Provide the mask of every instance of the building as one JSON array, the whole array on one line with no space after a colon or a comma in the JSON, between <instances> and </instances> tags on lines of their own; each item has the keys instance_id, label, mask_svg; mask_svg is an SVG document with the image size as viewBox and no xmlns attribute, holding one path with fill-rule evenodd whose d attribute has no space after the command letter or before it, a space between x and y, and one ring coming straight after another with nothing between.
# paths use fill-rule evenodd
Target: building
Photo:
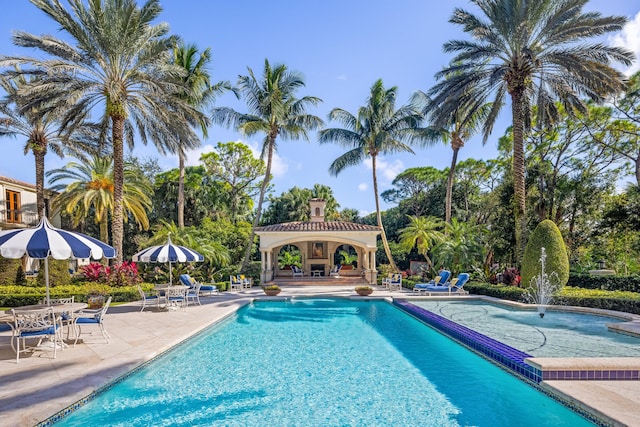
<instances>
[{"instance_id":1,"label":"building","mask_svg":"<svg viewBox=\"0 0 640 427\"><path fill-rule=\"evenodd\" d=\"M257 228L256 233L260 239L261 267L261 282L265 283L279 277L292 276L293 272L285 266L278 266L278 258L281 250L287 247L294 246L300 251L303 274L307 276L328 276L331 267L339 262L341 249L357 255L357 261L340 271L340 276L362 276L370 284L376 283L377 277L376 260L375 256L377 248L377 236L381 234L381 230L376 226L340 221L325 221L324 212L326 202L322 199L310 199L311 214L310 221L284 223L265 226Z\"/></svg>"}]
</instances>

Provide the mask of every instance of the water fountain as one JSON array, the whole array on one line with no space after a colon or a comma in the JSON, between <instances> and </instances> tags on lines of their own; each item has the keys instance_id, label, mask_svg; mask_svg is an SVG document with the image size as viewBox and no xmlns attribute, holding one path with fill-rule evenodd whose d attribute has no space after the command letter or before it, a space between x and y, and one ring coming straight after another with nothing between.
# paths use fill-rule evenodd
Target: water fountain
<instances>
[{"instance_id":1,"label":"water fountain","mask_svg":"<svg viewBox=\"0 0 640 427\"><path fill-rule=\"evenodd\" d=\"M560 287L557 273L553 271L550 275L545 271L546 257L546 252L543 246L541 250L540 262L541 266L540 274L532 278L529 287L526 291L526 297L529 302L537 305L537 310L540 317L543 318L545 314L546 307L552 303L553 295Z\"/></svg>"}]
</instances>

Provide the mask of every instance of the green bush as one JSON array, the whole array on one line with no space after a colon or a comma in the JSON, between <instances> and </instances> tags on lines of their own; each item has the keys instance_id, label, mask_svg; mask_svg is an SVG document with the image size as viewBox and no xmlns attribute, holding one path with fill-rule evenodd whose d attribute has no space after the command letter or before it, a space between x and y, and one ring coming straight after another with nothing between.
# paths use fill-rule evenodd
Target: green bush
<instances>
[{"instance_id":1,"label":"green bush","mask_svg":"<svg viewBox=\"0 0 640 427\"><path fill-rule=\"evenodd\" d=\"M545 269L546 273L550 275L556 273L558 282L552 284L562 287L567 283L569 276L569 263L566 248L561 234L558 228L554 222L550 220L544 220L538 224L534 231L529 238L525 250L521 271L522 278L521 285L526 288L530 286L532 279L540 274L541 270L540 260L541 254L541 248L544 247L546 254L546 265Z\"/></svg>"},{"instance_id":2,"label":"green bush","mask_svg":"<svg viewBox=\"0 0 640 427\"><path fill-rule=\"evenodd\" d=\"M484 295L502 299L521 302L525 302L525 297L526 291L523 289L515 286L501 285L494 285L486 283L470 282L463 287L471 294Z\"/></svg>"},{"instance_id":3,"label":"green bush","mask_svg":"<svg viewBox=\"0 0 640 427\"><path fill-rule=\"evenodd\" d=\"M22 264L20 259L11 259L0 257L0 285L15 285L19 270L22 270Z\"/></svg>"},{"instance_id":4,"label":"green bush","mask_svg":"<svg viewBox=\"0 0 640 427\"><path fill-rule=\"evenodd\" d=\"M567 286L584 288L585 289L597 289L613 291L619 291L640 292L640 276L600 276L585 274L571 274Z\"/></svg>"},{"instance_id":5,"label":"green bush","mask_svg":"<svg viewBox=\"0 0 640 427\"><path fill-rule=\"evenodd\" d=\"M71 281L71 275L69 271L69 267L68 260L61 260L49 259L48 261L49 281L50 287L54 287L62 285L68 285ZM37 277L37 282L39 286L45 286L46 280L44 260L41 260Z\"/></svg>"}]
</instances>

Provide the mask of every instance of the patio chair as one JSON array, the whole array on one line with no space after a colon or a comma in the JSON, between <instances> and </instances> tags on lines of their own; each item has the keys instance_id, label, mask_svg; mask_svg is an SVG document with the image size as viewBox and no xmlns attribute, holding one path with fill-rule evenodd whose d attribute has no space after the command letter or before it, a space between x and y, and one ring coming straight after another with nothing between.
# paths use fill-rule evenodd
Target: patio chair
<instances>
[{"instance_id":1,"label":"patio chair","mask_svg":"<svg viewBox=\"0 0 640 427\"><path fill-rule=\"evenodd\" d=\"M232 291L235 290L239 291L243 289L242 281L236 276L234 275L230 275L230 288L228 288Z\"/></svg>"},{"instance_id":2,"label":"patio chair","mask_svg":"<svg viewBox=\"0 0 640 427\"><path fill-rule=\"evenodd\" d=\"M137 289L139 293L142 298L141 305L141 309L140 311L142 312L146 306L151 305L156 305L158 308L160 297L156 294L151 294L145 293L141 286L138 283L137 288Z\"/></svg>"},{"instance_id":3,"label":"patio chair","mask_svg":"<svg viewBox=\"0 0 640 427\"><path fill-rule=\"evenodd\" d=\"M105 329L104 324L106 314L113 297L109 297L102 308L96 309L86 309L78 312L73 324L75 327L76 334L74 343L74 347L78 340L78 339L82 333L82 327L97 326L106 342L109 343L110 337Z\"/></svg>"},{"instance_id":4,"label":"patio chair","mask_svg":"<svg viewBox=\"0 0 640 427\"><path fill-rule=\"evenodd\" d=\"M61 322L62 326L67 328L67 339L69 339L70 333L74 320L75 314L71 311L66 311L59 313L59 321ZM72 297L62 298L50 299L50 304L71 304L75 302L75 296L70 296ZM46 301L43 301L43 304L46 304Z\"/></svg>"},{"instance_id":5,"label":"patio chair","mask_svg":"<svg viewBox=\"0 0 640 427\"><path fill-rule=\"evenodd\" d=\"M173 286L167 288L167 305L168 309L183 309L186 307L187 303L186 295L188 288L181 286Z\"/></svg>"},{"instance_id":6,"label":"patio chair","mask_svg":"<svg viewBox=\"0 0 640 427\"><path fill-rule=\"evenodd\" d=\"M214 294L214 293L219 294L219 290L216 285L212 284L204 284L200 283L200 289L199 291L200 295L206 293L210 296ZM181 274L179 277L180 282L184 285L190 287L188 288L193 288L196 283L198 282L187 274Z\"/></svg>"},{"instance_id":7,"label":"patio chair","mask_svg":"<svg viewBox=\"0 0 640 427\"><path fill-rule=\"evenodd\" d=\"M330 271L329 274L330 277L340 277L339 273L342 267L341 263L337 265L334 265Z\"/></svg>"},{"instance_id":8,"label":"patio chair","mask_svg":"<svg viewBox=\"0 0 640 427\"><path fill-rule=\"evenodd\" d=\"M28 351L43 350L50 349L41 345L44 338L50 339L52 343L53 357L55 360L58 346L62 349L63 345L62 336L62 325L54 313L53 308L48 307L43 309L33 310L12 309L11 311L14 318L14 323L12 329L11 345L16 354L16 362L19 363L19 358L20 354ZM27 346L26 339L38 339L37 344L33 346Z\"/></svg>"},{"instance_id":9,"label":"patio chair","mask_svg":"<svg viewBox=\"0 0 640 427\"><path fill-rule=\"evenodd\" d=\"M199 297L201 285L201 283L197 282L196 281L193 287L186 290L185 299L185 305L188 306L190 300L194 303L201 305L200 299Z\"/></svg>"},{"instance_id":10,"label":"patio chair","mask_svg":"<svg viewBox=\"0 0 640 427\"><path fill-rule=\"evenodd\" d=\"M238 279L241 281L243 289L250 289L252 286L252 279L250 278L245 277L245 276L246 275L242 274L238 276Z\"/></svg>"},{"instance_id":11,"label":"patio chair","mask_svg":"<svg viewBox=\"0 0 640 427\"><path fill-rule=\"evenodd\" d=\"M402 274L398 273L394 274L390 281L389 280L388 287L389 291L396 290L400 291L401 289L402 291Z\"/></svg>"},{"instance_id":12,"label":"patio chair","mask_svg":"<svg viewBox=\"0 0 640 427\"><path fill-rule=\"evenodd\" d=\"M292 265L291 267L293 274L292 272L292 277L303 277L303 270L298 267L299 266Z\"/></svg>"}]
</instances>

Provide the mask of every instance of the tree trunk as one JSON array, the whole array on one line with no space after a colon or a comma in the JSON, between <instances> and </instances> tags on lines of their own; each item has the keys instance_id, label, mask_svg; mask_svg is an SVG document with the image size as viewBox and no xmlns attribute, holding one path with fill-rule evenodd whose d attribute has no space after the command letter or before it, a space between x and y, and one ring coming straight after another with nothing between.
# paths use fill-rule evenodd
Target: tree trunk
<instances>
[{"instance_id":1,"label":"tree trunk","mask_svg":"<svg viewBox=\"0 0 640 427\"><path fill-rule=\"evenodd\" d=\"M512 101L513 141L513 164L515 207L516 249L516 264L521 265L522 260L526 243L527 226L526 213L525 167L524 160L524 121L522 92L518 90L514 90L511 94Z\"/></svg>"},{"instance_id":2,"label":"tree trunk","mask_svg":"<svg viewBox=\"0 0 640 427\"><path fill-rule=\"evenodd\" d=\"M635 158L635 170L636 184L639 185L640 185L640 156Z\"/></svg>"},{"instance_id":3,"label":"tree trunk","mask_svg":"<svg viewBox=\"0 0 640 427\"><path fill-rule=\"evenodd\" d=\"M452 198L453 184L458 153L460 147L452 141L452 145L453 153L447 184L445 206L445 223L450 224L451 220L452 202Z\"/></svg>"},{"instance_id":4,"label":"tree trunk","mask_svg":"<svg viewBox=\"0 0 640 427\"><path fill-rule=\"evenodd\" d=\"M40 146L33 148L33 152L35 159L36 181L36 196L37 200L36 205L37 215L40 220L45 214L44 185L44 171L45 165L46 145L43 150Z\"/></svg>"},{"instance_id":5,"label":"tree trunk","mask_svg":"<svg viewBox=\"0 0 640 427\"><path fill-rule=\"evenodd\" d=\"M99 226L100 240L104 242L108 242L108 218L107 209L104 209L101 217L100 220Z\"/></svg>"},{"instance_id":6,"label":"tree trunk","mask_svg":"<svg viewBox=\"0 0 640 427\"><path fill-rule=\"evenodd\" d=\"M116 115L112 117L112 133L113 147L114 169L114 200L112 224L113 245L116 250L116 263L121 263L123 259L123 196L124 174L124 156L123 139L124 117Z\"/></svg>"},{"instance_id":7,"label":"tree trunk","mask_svg":"<svg viewBox=\"0 0 640 427\"><path fill-rule=\"evenodd\" d=\"M184 154L181 146L178 151L179 161L179 176L178 199L178 211L177 215L178 221L178 228L184 228L184 202L185 204L184 195L185 166L184 163Z\"/></svg>"},{"instance_id":8,"label":"tree trunk","mask_svg":"<svg viewBox=\"0 0 640 427\"><path fill-rule=\"evenodd\" d=\"M265 176L262 183L256 212L251 232L241 267L241 272L244 273L249 264L254 239L255 235L255 231L259 224L261 216L261 212L265 194L269 184L270 178L270 172L272 165L272 161L275 139L276 138L270 136L267 143L269 144L268 149L267 163L266 167Z\"/></svg>"},{"instance_id":9,"label":"tree trunk","mask_svg":"<svg viewBox=\"0 0 640 427\"><path fill-rule=\"evenodd\" d=\"M379 202L377 182L376 161L376 157L375 154L372 158L373 181L376 210L378 227L379 227L381 231L381 236L385 252L388 259L390 265L393 271L397 272L398 270L391 253L386 236L381 217L381 212Z\"/></svg>"}]
</instances>

